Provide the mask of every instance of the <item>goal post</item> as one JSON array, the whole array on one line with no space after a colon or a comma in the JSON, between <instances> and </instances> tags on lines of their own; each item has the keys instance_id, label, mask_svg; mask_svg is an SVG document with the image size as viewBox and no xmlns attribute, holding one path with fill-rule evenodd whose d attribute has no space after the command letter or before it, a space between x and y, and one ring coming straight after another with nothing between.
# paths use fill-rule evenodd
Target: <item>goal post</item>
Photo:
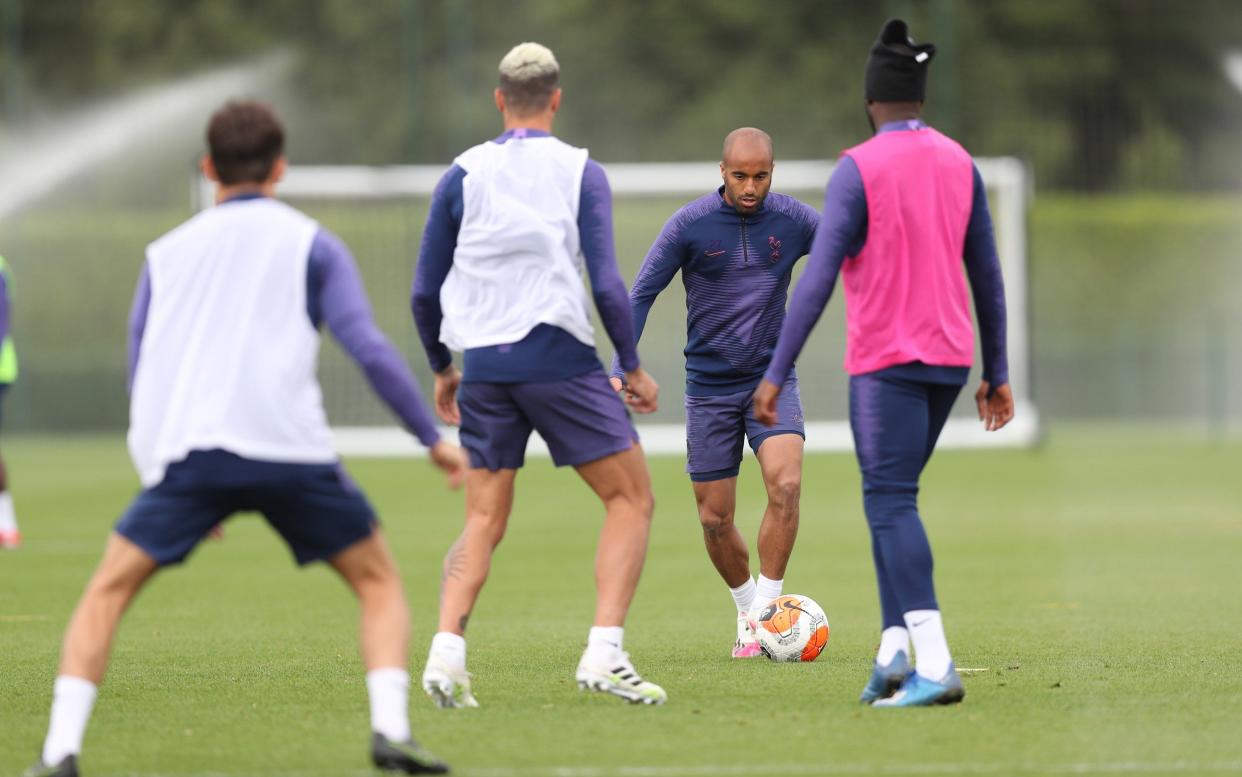
<instances>
[{"instance_id":1,"label":"goal post","mask_svg":"<svg viewBox=\"0 0 1242 777\"><path fill-rule=\"evenodd\" d=\"M303 210L344 239L358 259L380 325L403 351L424 386L430 384L430 374L410 316L409 290L430 196L445 169L441 166L294 166L290 166L278 188L278 196ZM973 387L977 384L979 360L941 436L941 446L958 448L1031 446L1041 436L1038 411L1031 397L1026 219L1032 188L1025 164L1012 157L975 159L987 188L1005 282L1010 376L1016 402L1016 418L1002 431L987 434L974 414ZM619 261L626 283L632 283L642 259L667 218L684 203L720 186L718 162L604 164L614 195L614 219ZM659 413L635 418L646 451L659 455L685 452L683 401L685 325L684 292L676 281L656 300L638 348L645 366L662 385ZM843 296L838 288L797 364L806 421L807 451L843 451L853 449L847 418L847 380L841 366L844 349ZM418 456L422 450L372 394L358 370L335 348L325 348L319 367L326 407L341 454L349 456ZM773 174L773 190L794 196L820 211L832 161L777 161ZM199 178L194 188L195 206L202 208L212 204L212 184ZM606 368L613 350L596 318L596 343ZM529 455L546 455L546 446L533 434ZM796 285L802 267L800 262L791 289Z\"/></svg>"}]
</instances>

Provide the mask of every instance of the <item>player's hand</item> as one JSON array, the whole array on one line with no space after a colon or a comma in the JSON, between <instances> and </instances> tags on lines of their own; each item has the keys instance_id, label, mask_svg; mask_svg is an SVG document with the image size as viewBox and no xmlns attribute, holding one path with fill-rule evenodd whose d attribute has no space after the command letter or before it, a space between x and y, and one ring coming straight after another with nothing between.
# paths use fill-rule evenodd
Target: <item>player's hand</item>
<instances>
[{"instance_id":1,"label":"player's hand","mask_svg":"<svg viewBox=\"0 0 1242 777\"><path fill-rule=\"evenodd\" d=\"M982 381L975 395L979 419L984 422L985 430L990 431L995 431L1004 427L1014 417L1014 402L1010 385L1006 383L991 389L988 381Z\"/></svg>"},{"instance_id":2,"label":"player's hand","mask_svg":"<svg viewBox=\"0 0 1242 777\"><path fill-rule=\"evenodd\" d=\"M225 538L225 534L222 523L214 525L209 532L209 536L212 540L219 541L223 541Z\"/></svg>"},{"instance_id":3,"label":"player's hand","mask_svg":"<svg viewBox=\"0 0 1242 777\"><path fill-rule=\"evenodd\" d=\"M615 376L610 376L609 379L610 384L615 392L620 392L624 388L624 384L620 378Z\"/></svg>"},{"instance_id":4,"label":"player's hand","mask_svg":"<svg viewBox=\"0 0 1242 777\"><path fill-rule=\"evenodd\" d=\"M778 421L777 408L777 400L781 392L782 388L764 378L757 389L753 398L753 413L756 420L767 427L771 427Z\"/></svg>"},{"instance_id":5,"label":"player's hand","mask_svg":"<svg viewBox=\"0 0 1242 777\"><path fill-rule=\"evenodd\" d=\"M624 383L625 389L624 402L636 412L642 414L654 413L658 408L658 397L659 387L655 380L640 367L632 371L626 373Z\"/></svg>"},{"instance_id":6,"label":"player's hand","mask_svg":"<svg viewBox=\"0 0 1242 777\"><path fill-rule=\"evenodd\" d=\"M435 412L440 419L449 425L456 426L460 425L460 414L457 401L457 391L461 381L461 375L455 366L451 365L435 375L434 392Z\"/></svg>"},{"instance_id":7,"label":"player's hand","mask_svg":"<svg viewBox=\"0 0 1242 777\"><path fill-rule=\"evenodd\" d=\"M433 464L443 472L446 478L448 486L451 490L457 490L462 485L468 465L468 458L464 450L457 445L441 440L430 449L430 458Z\"/></svg>"}]
</instances>

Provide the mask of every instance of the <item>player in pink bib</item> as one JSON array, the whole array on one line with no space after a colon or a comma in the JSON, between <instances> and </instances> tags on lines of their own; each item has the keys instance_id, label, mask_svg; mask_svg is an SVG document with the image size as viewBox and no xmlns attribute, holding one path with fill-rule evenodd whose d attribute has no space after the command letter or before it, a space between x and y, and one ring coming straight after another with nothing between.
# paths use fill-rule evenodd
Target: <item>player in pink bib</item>
<instances>
[{"instance_id":1,"label":"player in pink bib","mask_svg":"<svg viewBox=\"0 0 1242 777\"><path fill-rule=\"evenodd\" d=\"M860 700L874 706L918 706L957 703L965 692L951 659L933 586L931 549L917 507L919 479L972 365L975 342L969 301L972 293L980 329L983 375L975 400L987 430L1001 429L1014 416L1006 357L1004 288L984 186L970 156L959 144L921 122L927 69L936 47L912 41L903 20L887 21L871 51L866 70L866 106L876 135L844 153L827 186L823 216L803 277L795 291L772 362L755 395L755 416L763 423L773 424L782 384L829 299L838 275L843 275L847 310L846 370L850 376L850 420L863 481L864 506L870 529L882 611L882 639L873 672ZM911 642L918 662L911 670Z\"/></svg>"}]
</instances>

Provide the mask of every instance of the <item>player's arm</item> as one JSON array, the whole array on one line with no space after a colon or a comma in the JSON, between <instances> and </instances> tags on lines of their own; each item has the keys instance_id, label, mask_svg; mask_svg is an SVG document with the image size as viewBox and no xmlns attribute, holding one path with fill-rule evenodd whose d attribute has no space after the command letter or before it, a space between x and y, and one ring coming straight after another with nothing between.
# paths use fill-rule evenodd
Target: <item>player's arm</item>
<instances>
[{"instance_id":1,"label":"player's arm","mask_svg":"<svg viewBox=\"0 0 1242 777\"><path fill-rule=\"evenodd\" d=\"M453 365L451 351L439 340L443 316L440 299L440 290L453 266L453 258L464 210L463 180L466 173L460 166L453 165L441 178L434 190L426 224L423 233L411 296L411 308L415 324L435 377L435 407L437 414L444 422L455 425L461 423L455 395L462 376Z\"/></svg>"},{"instance_id":2,"label":"player's arm","mask_svg":"<svg viewBox=\"0 0 1242 777\"><path fill-rule=\"evenodd\" d=\"M363 371L373 390L422 444L428 447L433 463L447 474L451 487L459 485L464 474L465 458L460 448L441 439L410 370L398 351L376 325L362 279L353 258L342 241L322 228L312 244L308 274L308 305L312 321L324 323L344 349Z\"/></svg>"},{"instance_id":3,"label":"player's arm","mask_svg":"<svg viewBox=\"0 0 1242 777\"><path fill-rule=\"evenodd\" d=\"M612 219L612 199L610 187L603 167L588 159L583 175L580 197L578 221L580 244L592 290L593 299L606 332L616 351L615 361L630 387L626 401L636 412L649 413L658 409L658 385L641 367L637 348L634 324L629 299L617 264Z\"/></svg>"},{"instance_id":4,"label":"player's arm","mask_svg":"<svg viewBox=\"0 0 1242 777\"><path fill-rule=\"evenodd\" d=\"M671 282L683 265L685 252L681 236L683 225L676 214L667 221L642 262L629 295L629 304L632 315L636 343L640 341L651 308L656 298ZM620 390L623 384L623 370L618 360L614 358L611 377L615 389Z\"/></svg>"},{"instance_id":5,"label":"player's arm","mask_svg":"<svg viewBox=\"0 0 1242 777\"><path fill-rule=\"evenodd\" d=\"M973 166L973 203L964 246L964 261L973 296L979 326L983 364L982 382L975 396L980 419L989 431L1000 429L1010 421L1014 414L1014 404L1008 376L1007 347L1007 315L1001 266L995 242L993 225L988 206L985 186L978 168Z\"/></svg>"},{"instance_id":6,"label":"player's arm","mask_svg":"<svg viewBox=\"0 0 1242 777\"><path fill-rule=\"evenodd\" d=\"M867 217L865 192L857 166L849 157L842 157L827 185L824 208L804 273L795 289L772 360L754 398L754 410L757 420L769 426L776 422L776 401L789 372L828 303L844 260L851 253L857 251L866 229Z\"/></svg>"},{"instance_id":7,"label":"player's arm","mask_svg":"<svg viewBox=\"0 0 1242 777\"><path fill-rule=\"evenodd\" d=\"M144 262L136 286L128 319L127 333L128 359L128 389L131 393L138 363L141 344L145 329L151 296L150 278L147 264Z\"/></svg>"}]
</instances>

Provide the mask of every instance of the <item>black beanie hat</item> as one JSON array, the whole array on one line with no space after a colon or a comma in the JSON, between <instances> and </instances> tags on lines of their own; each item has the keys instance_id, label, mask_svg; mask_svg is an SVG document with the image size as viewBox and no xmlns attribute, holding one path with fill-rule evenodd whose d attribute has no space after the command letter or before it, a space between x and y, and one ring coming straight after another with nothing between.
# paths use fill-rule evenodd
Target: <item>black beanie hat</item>
<instances>
[{"instance_id":1,"label":"black beanie hat","mask_svg":"<svg viewBox=\"0 0 1242 777\"><path fill-rule=\"evenodd\" d=\"M906 21L892 18L886 22L871 49L865 70L865 96L867 100L881 102L922 102L925 98L927 67L936 52L934 44L916 44L909 35Z\"/></svg>"}]
</instances>

